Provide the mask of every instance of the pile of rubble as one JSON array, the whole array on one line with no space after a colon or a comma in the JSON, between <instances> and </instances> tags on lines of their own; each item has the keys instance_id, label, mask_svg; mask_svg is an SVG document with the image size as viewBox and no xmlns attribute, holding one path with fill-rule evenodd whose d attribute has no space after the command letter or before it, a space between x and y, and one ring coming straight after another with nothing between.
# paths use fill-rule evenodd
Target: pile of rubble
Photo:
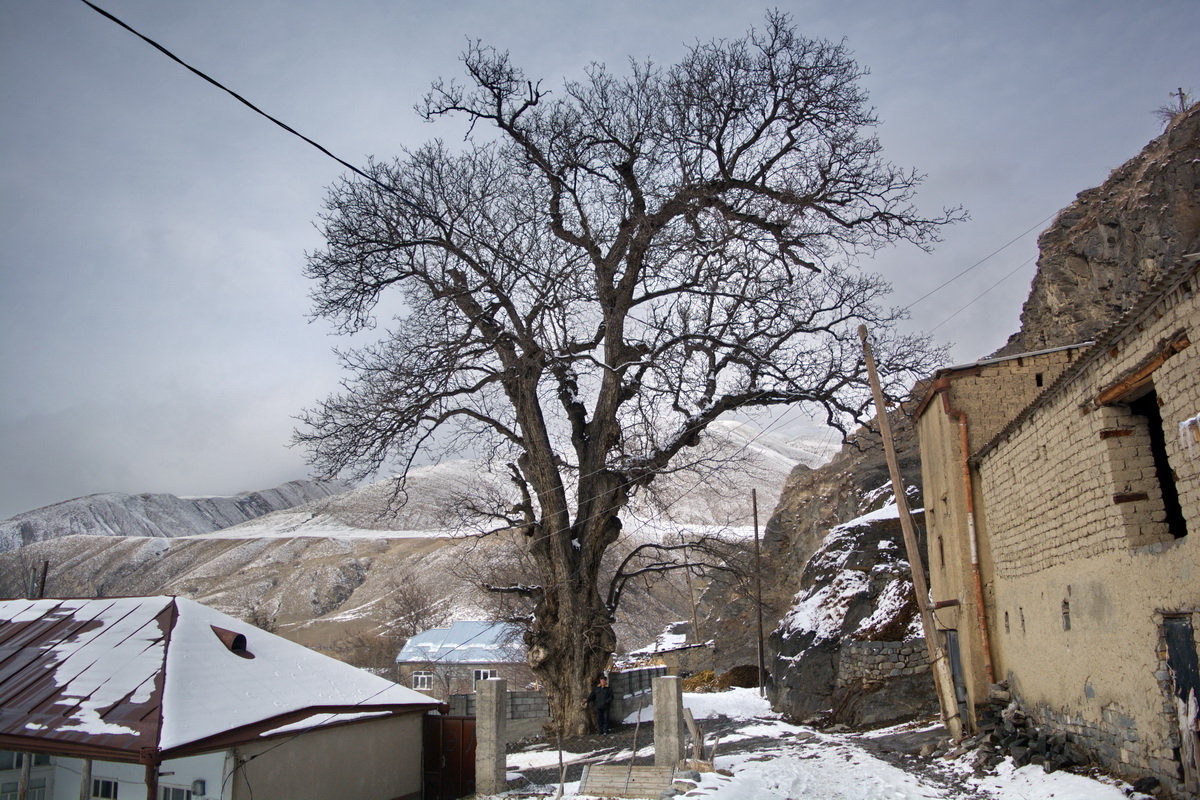
<instances>
[{"instance_id":1,"label":"pile of rubble","mask_svg":"<svg viewBox=\"0 0 1200 800\"><path fill-rule=\"evenodd\" d=\"M957 743L949 741L939 745L926 745L921 755L954 759L972 754L970 763L975 773L980 775L993 770L1009 756L1017 768L1032 764L1041 766L1048 773L1066 769L1080 774L1095 769L1094 761L1088 751L1066 733L1045 731L1023 711L1011 696L1007 682L991 685L987 704L976 707L978 733ZM1152 777L1139 780L1132 785L1134 795L1165 796L1159 782Z\"/></svg>"}]
</instances>

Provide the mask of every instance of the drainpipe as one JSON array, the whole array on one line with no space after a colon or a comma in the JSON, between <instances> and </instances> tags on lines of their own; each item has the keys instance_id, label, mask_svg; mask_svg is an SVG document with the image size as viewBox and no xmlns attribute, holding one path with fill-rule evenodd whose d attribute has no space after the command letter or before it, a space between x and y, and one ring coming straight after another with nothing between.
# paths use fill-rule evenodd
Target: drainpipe
<instances>
[{"instance_id":1,"label":"drainpipe","mask_svg":"<svg viewBox=\"0 0 1200 800\"><path fill-rule=\"evenodd\" d=\"M959 421L961 463L965 496L970 554L973 577L977 622L981 638L985 674L989 683L995 683L990 644L989 628L987 623L979 561L979 551L973 504L972 480L970 472L968 426L966 413L950 407L948 394L943 393L942 397L946 413Z\"/></svg>"}]
</instances>

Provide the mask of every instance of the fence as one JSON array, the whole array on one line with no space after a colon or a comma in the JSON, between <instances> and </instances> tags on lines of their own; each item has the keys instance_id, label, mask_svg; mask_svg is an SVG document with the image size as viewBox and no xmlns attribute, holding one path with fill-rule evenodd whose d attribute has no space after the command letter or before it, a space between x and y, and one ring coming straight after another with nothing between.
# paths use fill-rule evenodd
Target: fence
<instances>
[{"instance_id":1,"label":"fence","mask_svg":"<svg viewBox=\"0 0 1200 800\"><path fill-rule=\"evenodd\" d=\"M666 674L667 668L660 665L609 673L608 678L615 697L610 712L610 720L616 725L651 703L651 680ZM519 691L509 691L506 715L506 739L510 742L541 735L550 716L547 698L544 692L523 690ZM476 716L476 693L452 695L449 699L450 716Z\"/></svg>"}]
</instances>

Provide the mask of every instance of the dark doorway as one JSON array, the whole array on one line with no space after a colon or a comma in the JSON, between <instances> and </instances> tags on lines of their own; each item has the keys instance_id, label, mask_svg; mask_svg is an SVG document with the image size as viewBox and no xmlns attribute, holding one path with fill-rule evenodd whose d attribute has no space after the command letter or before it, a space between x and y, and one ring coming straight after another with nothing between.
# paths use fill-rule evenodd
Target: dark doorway
<instances>
[{"instance_id":1,"label":"dark doorway","mask_svg":"<svg viewBox=\"0 0 1200 800\"><path fill-rule=\"evenodd\" d=\"M1200 787L1200 736L1197 732L1198 716L1197 704L1200 697L1200 671L1191 617L1165 617L1164 622L1164 631L1167 647L1167 663L1171 678L1181 744L1178 757L1184 781L1189 790L1197 791Z\"/></svg>"},{"instance_id":2,"label":"dark doorway","mask_svg":"<svg viewBox=\"0 0 1200 800\"><path fill-rule=\"evenodd\" d=\"M1187 535L1186 521L1182 509L1174 474L1170 466L1162 418L1156 393L1152 388L1148 393L1129 403L1129 411L1144 418L1148 429L1148 444L1153 459L1155 472L1160 489L1164 508L1164 520L1171 535L1176 538L1181 538Z\"/></svg>"},{"instance_id":3,"label":"dark doorway","mask_svg":"<svg viewBox=\"0 0 1200 800\"><path fill-rule=\"evenodd\" d=\"M431 715L425 715L424 720L423 748L424 752L424 800L454 800L475 793L475 718Z\"/></svg>"},{"instance_id":4,"label":"dark doorway","mask_svg":"<svg viewBox=\"0 0 1200 800\"><path fill-rule=\"evenodd\" d=\"M944 630L944 643L951 670L958 707L958 712L963 723L964 729L968 726L969 715L967 711L968 701L960 650L958 630Z\"/></svg>"}]
</instances>

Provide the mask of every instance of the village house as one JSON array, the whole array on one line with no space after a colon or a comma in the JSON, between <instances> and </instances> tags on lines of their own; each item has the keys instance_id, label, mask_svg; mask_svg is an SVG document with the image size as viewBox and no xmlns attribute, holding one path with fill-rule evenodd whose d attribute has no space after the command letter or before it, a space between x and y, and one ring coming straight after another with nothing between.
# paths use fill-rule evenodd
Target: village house
<instances>
[{"instance_id":1,"label":"village house","mask_svg":"<svg viewBox=\"0 0 1200 800\"><path fill-rule=\"evenodd\" d=\"M617 659L614 666L622 670L651 665L663 665L667 674L685 677L714 668L713 657L713 642L688 643L687 638L692 626L687 622L676 622L671 624L650 644L638 649L630 651Z\"/></svg>"},{"instance_id":2,"label":"village house","mask_svg":"<svg viewBox=\"0 0 1200 800\"><path fill-rule=\"evenodd\" d=\"M1153 776L1180 794L1197 793L1197 631L1200 627L1200 345L1198 254L1188 256L1094 342L945 368L935 374L916 412L921 447L930 576L937 626L948 649L968 729L976 722L976 706L987 700L991 683L1007 680L1014 700L1043 728L1066 734L1105 765L1131 776Z\"/></svg>"},{"instance_id":3,"label":"village house","mask_svg":"<svg viewBox=\"0 0 1200 800\"><path fill-rule=\"evenodd\" d=\"M479 621L459 621L446 628L436 628L425 631L409 639L396 658L400 683L447 702L454 695L474 693L477 682L493 678L505 678L511 687L532 687L536 679L526 661L519 632L507 624Z\"/></svg>"},{"instance_id":4,"label":"village house","mask_svg":"<svg viewBox=\"0 0 1200 800\"><path fill-rule=\"evenodd\" d=\"M0 797L16 797L24 760L33 753L25 779L28 800L81 797L162 800L226 800L313 797L418 798L422 788L422 718L439 705L433 699L317 653L187 599L174 597L0 600Z\"/></svg>"}]
</instances>

